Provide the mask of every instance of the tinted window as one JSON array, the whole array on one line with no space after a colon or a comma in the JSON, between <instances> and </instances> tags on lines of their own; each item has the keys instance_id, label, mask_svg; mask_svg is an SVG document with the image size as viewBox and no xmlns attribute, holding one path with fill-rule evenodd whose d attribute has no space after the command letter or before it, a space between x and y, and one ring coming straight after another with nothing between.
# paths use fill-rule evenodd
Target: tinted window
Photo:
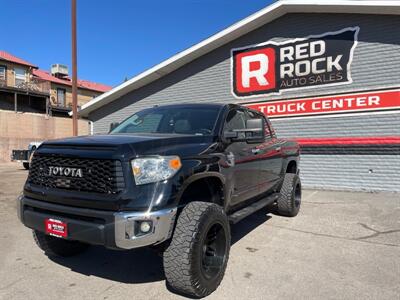
<instances>
[{"instance_id":1,"label":"tinted window","mask_svg":"<svg viewBox=\"0 0 400 300\"><path fill-rule=\"evenodd\" d=\"M245 129L246 127L246 121L247 117L244 111L234 109L236 110L231 110L228 114L225 125L225 130L230 131L240 129Z\"/></svg>"},{"instance_id":2,"label":"tinted window","mask_svg":"<svg viewBox=\"0 0 400 300\"><path fill-rule=\"evenodd\" d=\"M137 113L128 118L110 133L168 133L185 134L206 135L210 135L213 131L219 112L219 108L190 107L159 107L145 110Z\"/></svg>"},{"instance_id":3,"label":"tinted window","mask_svg":"<svg viewBox=\"0 0 400 300\"><path fill-rule=\"evenodd\" d=\"M276 134L274 129L272 125L270 120L266 117L265 116L266 122L267 123L269 127L268 126L268 130L270 133L271 137L276 137Z\"/></svg>"}]
</instances>

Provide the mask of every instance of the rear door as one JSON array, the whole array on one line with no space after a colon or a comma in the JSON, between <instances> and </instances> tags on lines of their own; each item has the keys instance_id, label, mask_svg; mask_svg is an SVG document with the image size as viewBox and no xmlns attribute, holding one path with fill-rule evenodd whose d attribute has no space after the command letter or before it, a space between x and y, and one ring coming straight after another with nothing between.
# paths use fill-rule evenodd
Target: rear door
<instances>
[{"instance_id":1,"label":"rear door","mask_svg":"<svg viewBox=\"0 0 400 300\"><path fill-rule=\"evenodd\" d=\"M258 148L252 151L257 153L258 167L259 165L258 175L258 179L259 189L260 193L264 193L269 192L277 183L278 185L280 179L283 161L282 156L282 149L269 121L265 116L257 112L249 111L252 118L261 118L261 117L265 119L265 141L256 147Z\"/></svg>"}]
</instances>

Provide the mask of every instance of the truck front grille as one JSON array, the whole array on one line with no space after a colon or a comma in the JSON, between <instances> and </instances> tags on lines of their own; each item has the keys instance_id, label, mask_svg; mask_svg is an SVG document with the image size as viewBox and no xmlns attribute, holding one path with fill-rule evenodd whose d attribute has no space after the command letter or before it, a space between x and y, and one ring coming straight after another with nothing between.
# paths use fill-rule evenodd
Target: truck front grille
<instances>
[{"instance_id":1,"label":"truck front grille","mask_svg":"<svg viewBox=\"0 0 400 300\"><path fill-rule=\"evenodd\" d=\"M31 162L28 180L29 184L51 188L107 194L116 194L123 190L125 186L121 162L117 160L94 159L78 158L73 158L58 156L49 156L35 153Z\"/></svg>"}]
</instances>

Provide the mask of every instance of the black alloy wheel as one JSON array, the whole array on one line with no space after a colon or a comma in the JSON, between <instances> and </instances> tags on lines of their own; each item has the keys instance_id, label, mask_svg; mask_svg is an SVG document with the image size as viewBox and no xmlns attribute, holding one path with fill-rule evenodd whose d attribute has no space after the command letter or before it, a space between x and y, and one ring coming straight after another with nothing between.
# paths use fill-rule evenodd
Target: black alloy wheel
<instances>
[{"instance_id":1,"label":"black alloy wheel","mask_svg":"<svg viewBox=\"0 0 400 300\"><path fill-rule=\"evenodd\" d=\"M223 279L229 257L231 242L230 227L228 218L223 208L215 203L194 201L187 204L183 209L178 218L171 242L163 254L164 271L168 285L171 289L181 294L199 298L207 296L217 289Z\"/></svg>"},{"instance_id":2,"label":"black alloy wheel","mask_svg":"<svg viewBox=\"0 0 400 300\"><path fill-rule=\"evenodd\" d=\"M277 200L276 211L278 215L289 217L293 217L297 215L300 209L302 192L301 191L301 183L300 178L297 174L287 173L285 176L280 192L280 194Z\"/></svg>"},{"instance_id":3,"label":"black alloy wheel","mask_svg":"<svg viewBox=\"0 0 400 300\"><path fill-rule=\"evenodd\" d=\"M203 241L202 248L202 272L204 277L208 279L213 279L218 276L223 268L226 258L226 244L227 242L226 233L223 227L220 223L216 223L211 226L206 235Z\"/></svg>"}]
</instances>

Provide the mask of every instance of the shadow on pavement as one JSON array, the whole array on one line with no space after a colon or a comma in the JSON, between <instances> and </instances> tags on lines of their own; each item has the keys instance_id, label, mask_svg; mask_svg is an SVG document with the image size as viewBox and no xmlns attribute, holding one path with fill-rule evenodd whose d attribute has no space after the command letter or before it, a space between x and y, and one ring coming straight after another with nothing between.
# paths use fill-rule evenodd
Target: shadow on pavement
<instances>
[{"instance_id":1,"label":"shadow on pavement","mask_svg":"<svg viewBox=\"0 0 400 300\"><path fill-rule=\"evenodd\" d=\"M267 215L268 211L265 210L267 209L260 209L260 210L247 217L236 224L231 226L231 244L232 246L241 239L261 225L268 221L268 220L272 218L270 215Z\"/></svg>"},{"instance_id":2,"label":"shadow on pavement","mask_svg":"<svg viewBox=\"0 0 400 300\"><path fill-rule=\"evenodd\" d=\"M162 258L154 251L150 249L144 248L126 251L113 251L100 246L92 246L84 253L75 257L63 258L50 257L51 260L70 269L75 272L90 276L95 276L123 283L141 283L161 281L165 279L162 262Z\"/></svg>"},{"instance_id":3,"label":"shadow on pavement","mask_svg":"<svg viewBox=\"0 0 400 300\"><path fill-rule=\"evenodd\" d=\"M147 248L142 248L126 251L115 251L106 249L100 246L92 246L84 253L75 257L66 258L50 257L51 261L77 272L89 276L94 276L111 280L123 283L141 283L161 281L165 279L163 268L162 257L157 254L154 250ZM268 221L271 217L267 215L265 208L253 214L236 224L231 226L232 244L233 245L259 226Z\"/></svg>"}]
</instances>

